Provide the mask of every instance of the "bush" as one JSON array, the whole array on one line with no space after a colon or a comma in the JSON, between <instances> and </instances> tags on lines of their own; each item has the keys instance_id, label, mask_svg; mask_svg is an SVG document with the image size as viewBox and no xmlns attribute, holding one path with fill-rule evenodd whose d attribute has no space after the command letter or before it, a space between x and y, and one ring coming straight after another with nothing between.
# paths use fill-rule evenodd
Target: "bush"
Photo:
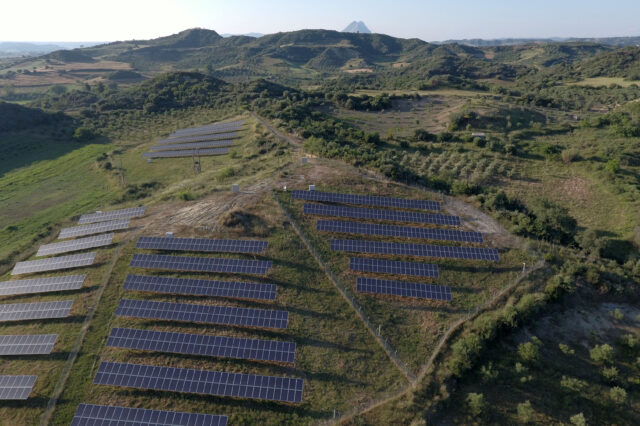
<instances>
[{"instance_id":1,"label":"bush","mask_svg":"<svg viewBox=\"0 0 640 426\"><path fill-rule=\"evenodd\" d=\"M564 163L570 163L575 161L579 158L579 154L577 150L573 149L566 149L561 152L561 158Z\"/></svg>"},{"instance_id":2,"label":"bush","mask_svg":"<svg viewBox=\"0 0 640 426\"><path fill-rule=\"evenodd\" d=\"M536 363L539 358L539 347L537 343L531 342L527 342L522 344L518 345L518 354L521 359L525 362L531 364Z\"/></svg>"},{"instance_id":3,"label":"bush","mask_svg":"<svg viewBox=\"0 0 640 426\"><path fill-rule=\"evenodd\" d=\"M609 315L617 321L621 321L624 317L624 313L619 309L617 308L609 312Z\"/></svg>"},{"instance_id":4,"label":"bush","mask_svg":"<svg viewBox=\"0 0 640 426\"><path fill-rule=\"evenodd\" d=\"M583 413L579 413L575 415L570 417L570 421L572 425L577 426L587 426L587 423Z\"/></svg>"},{"instance_id":5,"label":"bush","mask_svg":"<svg viewBox=\"0 0 640 426\"><path fill-rule=\"evenodd\" d=\"M575 354L575 350L570 348L568 345L560 343L559 346L558 344L560 350L566 355L573 355Z\"/></svg>"},{"instance_id":6,"label":"bush","mask_svg":"<svg viewBox=\"0 0 640 426\"><path fill-rule=\"evenodd\" d=\"M73 139L80 142L84 142L92 139L96 137L96 135L93 131L93 130L89 128L84 126L81 126L75 129L73 136Z\"/></svg>"},{"instance_id":7,"label":"bush","mask_svg":"<svg viewBox=\"0 0 640 426\"><path fill-rule=\"evenodd\" d=\"M233 167L228 167L223 169L216 175L216 179L219 183L231 177L235 176L235 171Z\"/></svg>"},{"instance_id":8,"label":"bush","mask_svg":"<svg viewBox=\"0 0 640 426\"><path fill-rule=\"evenodd\" d=\"M423 129L416 129L414 133L414 140L417 141L429 142L435 140L435 135L434 135Z\"/></svg>"},{"instance_id":9,"label":"bush","mask_svg":"<svg viewBox=\"0 0 640 426\"><path fill-rule=\"evenodd\" d=\"M481 418L483 415L486 408L486 403L483 394L479 393L468 393L466 399L467 407L469 414L472 418Z\"/></svg>"},{"instance_id":10,"label":"bush","mask_svg":"<svg viewBox=\"0 0 640 426\"><path fill-rule=\"evenodd\" d=\"M612 383L617 381L619 377L619 373L617 368L615 367L608 367L610 368L605 367L602 371L602 374L606 381L610 382Z\"/></svg>"},{"instance_id":11,"label":"bush","mask_svg":"<svg viewBox=\"0 0 640 426\"><path fill-rule=\"evenodd\" d=\"M617 173L620 169L620 161L617 159L612 159L606 162L604 170L613 175Z\"/></svg>"},{"instance_id":12,"label":"bush","mask_svg":"<svg viewBox=\"0 0 640 426\"><path fill-rule=\"evenodd\" d=\"M535 416L535 412L532 407L531 402L528 400L523 403L519 403L517 406L517 413L518 419L521 423L526 424L533 422Z\"/></svg>"},{"instance_id":13,"label":"bush","mask_svg":"<svg viewBox=\"0 0 640 426\"><path fill-rule=\"evenodd\" d=\"M600 364L611 363L613 360L614 355L614 351L612 347L606 343L602 345L597 345L592 349L590 351L590 358L595 362Z\"/></svg>"},{"instance_id":14,"label":"bush","mask_svg":"<svg viewBox=\"0 0 640 426\"><path fill-rule=\"evenodd\" d=\"M449 361L448 365L454 375L461 378L463 374L472 367L483 348L483 341L477 334L470 333L456 342L452 347L452 355Z\"/></svg>"},{"instance_id":15,"label":"bush","mask_svg":"<svg viewBox=\"0 0 640 426\"><path fill-rule=\"evenodd\" d=\"M588 383L582 380L572 377L563 376L560 382L561 387L570 391L574 392L578 394L582 393L587 387Z\"/></svg>"}]
</instances>

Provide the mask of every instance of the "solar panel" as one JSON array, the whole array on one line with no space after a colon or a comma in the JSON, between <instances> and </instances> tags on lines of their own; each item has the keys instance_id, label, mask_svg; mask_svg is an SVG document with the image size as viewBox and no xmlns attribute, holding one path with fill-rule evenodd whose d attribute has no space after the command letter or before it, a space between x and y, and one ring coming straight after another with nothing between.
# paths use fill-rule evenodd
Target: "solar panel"
<instances>
[{"instance_id":1,"label":"solar panel","mask_svg":"<svg viewBox=\"0 0 640 426\"><path fill-rule=\"evenodd\" d=\"M170 135L170 137L178 137L187 135L204 134L210 134L215 133L226 132L232 130L239 130L242 126L245 120L235 121L236 122L219 123L177 130Z\"/></svg>"},{"instance_id":2,"label":"solar panel","mask_svg":"<svg viewBox=\"0 0 640 426\"><path fill-rule=\"evenodd\" d=\"M361 277L357 277L356 290L362 293L369 293L416 298L431 299L449 301L452 299L451 288L446 286L422 284L417 283Z\"/></svg>"},{"instance_id":3,"label":"solar panel","mask_svg":"<svg viewBox=\"0 0 640 426\"><path fill-rule=\"evenodd\" d=\"M82 267L93 264L97 252L91 252L72 255L62 256L44 259L30 261L18 262L15 266L11 273L13 275L65 269Z\"/></svg>"},{"instance_id":4,"label":"solar panel","mask_svg":"<svg viewBox=\"0 0 640 426\"><path fill-rule=\"evenodd\" d=\"M135 267L153 269L159 269L185 271L208 272L231 273L252 274L265 275L272 266L272 261L263 261L222 258L207 258L161 255L134 254L131 261L130 266Z\"/></svg>"},{"instance_id":5,"label":"solar panel","mask_svg":"<svg viewBox=\"0 0 640 426\"><path fill-rule=\"evenodd\" d=\"M306 191L294 190L292 193L292 198L313 201L328 202L344 204L365 205L384 207L403 208L440 211L440 203L436 201L403 199L399 198L376 196L338 193L333 193L318 191Z\"/></svg>"},{"instance_id":6,"label":"solar panel","mask_svg":"<svg viewBox=\"0 0 640 426\"><path fill-rule=\"evenodd\" d=\"M203 156L222 155L230 153L228 148L202 148L204 149L181 150L148 152L143 154L143 157L148 158L174 158L182 157Z\"/></svg>"},{"instance_id":7,"label":"solar panel","mask_svg":"<svg viewBox=\"0 0 640 426\"><path fill-rule=\"evenodd\" d=\"M113 328L107 341L107 346L130 349L218 357L276 362L283 363L294 363L295 357L296 343L289 342L205 335L191 334L122 328Z\"/></svg>"},{"instance_id":8,"label":"solar panel","mask_svg":"<svg viewBox=\"0 0 640 426\"><path fill-rule=\"evenodd\" d=\"M126 219L145 215L146 206L141 206L139 207L129 208L103 212L98 212L89 214L85 214L80 217L78 224L84 224L109 221L120 219Z\"/></svg>"},{"instance_id":9,"label":"solar panel","mask_svg":"<svg viewBox=\"0 0 640 426\"><path fill-rule=\"evenodd\" d=\"M316 230L329 232L358 234L410 238L463 242L478 243L482 243L483 239L482 234L477 232L460 231L453 229L445 229L423 228L379 224L363 223L346 221L318 220L316 226Z\"/></svg>"},{"instance_id":10,"label":"solar panel","mask_svg":"<svg viewBox=\"0 0 640 426\"><path fill-rule=\"evenodd\" d=\"M350 260L350 269L354 271L380 273L402 275L421 276L437 278L439 275L438 270L438 266L433 264L393 261L380 259L362 258L351 257Z\"/></svg>"},{"instance_id":11,"label":"solar panel","mask_svg":"<svg viewBox=\"0 0 640 426\"><path fill-rule=\"evenodd\" d=\"M188 137L193 136L207 136L224 133L235 132L242 130L242 125L235 125L221 128L203 129L198 129L188 132L184 130L180 132L180 130L168 135L167 139L176 139Z\"/></svg>"},{"instance_id":12,"label":"solar panel","mask_svg":"<svg viewBox=\"0 0 640 426\"><path fill-rule=\"evenodd\" d=\"M71 424L71 426L94 426L98 425L109 426L188 426L196 425L201 426L226 426L228 420L228 416L180 412L132 408L117 406L110 406L87 404L79 404Z\"/></svg>"},{"instance_id":13,"label":"solar panel","mask_svg":"<svg viewBox=\"0 0 640 426\"><path fill-rule=\"evenodd\" d=\"M44 319L63 318L68 316L74 300L67 300L65 301L41 302L30 303L0 304L0 321L16 321L40 319Z\"/></svg>"},{"instance_id":14,"label":"solar panel","mask_svg":"<svg viewBox=\"0 0 640 426\"><path fill-rule=\"evenodd\" d=\"M102 362L99 367L93 383L96 384L136 388L200 394L298 403L302 401L303 380L296 378L279 377L178 368L111 362Z\"/></svg>"},{"instance_id":15,"label":"solar panel","mask_svg":"<svg viewBox=\"0 0 640 426\"><path fill-rule=\"evenodd\" d=\"M130 219L119 219L76 226L62 229L58 237L60 239L73 238L87 235L103 233L111 231L127 229L129 227Z\"/></svg>"},{"instance_id":16,"label":"solar panel","mask_svg":"<svg viewBox=\"0 0 640 426\"><path fill-rule=\"evenodd\" d=\"M230 325L264 328L286 329L288 320L288 311L268 310L215 305L203 305L139 300L121 299L116 312L116 316L121 316L172 321Z\"/></svg>"},{"instance_id":17,"label":"solar panel","mask_svg":"<svg viewBox=\"0 0 640 426\"><path fill-rule=\"evenodd\" d=\"M35 375L0 375L0 400L26 400L31 392L37 378Z\"/></svg>"},{"instance_id":18,"label":"solar panel","mask_svg":"<svg viewBox=\"0 0 640 426\"><path fill-rule=\"evenodd\" d=\"M124 285L125 290L159 293L176 294L195 295L257 300L275 300L276 296L276 286L273 284L219 281L196 279L151 276L135 275L128 275L125 280Z\"/></svg>"},{"instance_id":19,"label":"solar panel","mask_svg":"<svg viewBox=\"0 0 640 426\"><path fill-rule=\"evenodd\" d=\"M111 244L113 239L114 234L112 233L97 235L78 239L44 245L40 247L36 255L37 256L44 256L69 252L92 248L107 246Z\"/></svg>"},{"instance_id":20,"label":"solar panel","mask_svg":"<svg viewBox=\"0 0 640 426\"><path fill-rule=\"evenodd\" d=\"M211 134L197 135L189 135L169 138L167 139L162 139L157 141L157 145L177 144L181 144L195 142L202 142L224 140L230 140L238 137L238 132L226 132L224 133Z\"/></svg>"},{"instance_id":21,"label":"solar panel","mask_svg":"<svg viewBox=\"0 0 640 426\"><path fill-rule=\"evenodd\" d=\"M179 150L198 149L218 147L229 147L234 145L234 140L219 140L217 141L202 142L190 143L182 143L150 146L150 151L164 151Z\"/></svg>"},{"instance_id":22,"label":"solar panel","mask_svg":"<svg viewBox=\"0 0 640 426\"><path fill-rule=\"evenodd\" d=\"M404 222L427 223L441 225L460 226L460 218L456 216L445 215L441 214L432 214L417 212L411 212L391 210L370 209L366 208L348 207L335 206L318 204L304 204L303 210L305 214L312 214L317 215L379 220L399 222Z\"/></svg>"},{"instance_id":23,"label":"solar panel","mask_svg":"<svg viewBox=\"0 0 640 426\"><path fill-rule=\"evenodd\" d=\"M14 295L40 293L76 290L81 288L87 275L70 275L68 276L61 276L10 281L0 282L0 295Z\"/></svg>"},{"instance_id":24,"label":"solar panel","mask_svg":"<svg viewBox=\"0 0 640 426\"><path fill-rule=\"evenodd\" d=\"M268 241L248 240L211 239L203 238L185 238L163 237L140 237L137 244L137 248L179 251L216 252L239 253L260 253L264 251L268 245Z\"/></svg>"},{"instance_id":25,"label":"solar panel","mask_svg":"<svg viewBox=\"0 0 640 426\"><path fill-rule=\"evenodd\" d=\"M444 246L420 244L413 244L389 242L354 240L341 240L335 239L331 241L331 249L337 251L366 253L387 254L418 256L438 258L445 258L475 260L499 261L497 249L469 247Z\"/></svg>"},{"instance_id":26,"label":"solar panel","mask_svg":"<svg viewBox=\"0 0 640 426\"><path fill-rule=\"evenodd\" d=\"M57 334L46 334L44 335L4 335L0 336L0 355L41 355L50 354L54 346L58 336Z\"/></svg>"}]
</instances>

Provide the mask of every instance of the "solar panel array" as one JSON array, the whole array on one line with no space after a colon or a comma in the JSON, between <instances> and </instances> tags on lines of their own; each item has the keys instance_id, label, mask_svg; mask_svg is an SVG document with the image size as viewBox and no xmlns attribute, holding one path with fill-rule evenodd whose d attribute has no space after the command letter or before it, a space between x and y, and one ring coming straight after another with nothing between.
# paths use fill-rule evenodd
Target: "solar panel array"
<instances>
[{"instance_id":1,"label":"solar panel array","mask_svg":"<svg viewBox=\"0 0 640 426\"><path fill-rule=\"evenodd\" d=\"M158 140L157 144L161 145L190 143L193 142L202 142L222 140L228 140L233 139L238 137L238 132L227 132L225 133L210 134L176 137L166 139Z\"/></svg>"},{"instance_id":2,"label":"solar panel array","mask_svg":"<svg viewBox=\"0 0 640 426\"><path fill-rule=\"evenodd\" d=\"M286 329L288 320L288 312L284 311L233 307L229 306L188 304L167 302L160 302L141 300L122 299L117 307L116 315L121 316L161 320L240 326L264 328Z\"/></svg>"},{"instance_id":3,"label":"solar panel array","mask_svg":"<svg viewBox=\"0 0 640 426\"><path fill-rule=\"evenodd\" d=\"M107 346L130 349L217 357L289 363L294 363L295 357L296 343L290 342L204 335L122 328L113 328L107 341Z\"/></svg>"},{"instance_id":4,"label":"solar panel array","mask_svg":"<svg viewBox=\"0 0 640 426\"><path fill-rule=\"evenodd\" d=\"M445 246L388 242L353 240L341 240L335 239L331 241L331 249L338 251L384 254L419 256L438 258L449 258L475 260L498 261L498 250L487 248Z\"/></svg>"},{"instance_id":5,"label":"solar panel array","mask_svg":"<svg viewBox=\"0 0 640 426\"><path fill-rule=\"evenodd\" d=\"M166 151L179 150L198 149L220 147L226 147L233 146L234 141L230 140L217 140L219 141L214 141L191 143L170 144L162 145L156 145L149 148L152 151Z\"/></svg>"},{"instance_id":6,"label":"solar panel array","mask_svg":"<svg viewBox=\"0 0 640 426\"><path fill-rule=\"evenodd\" d=\"M44 245L40 247L36 255L37 256L44 256L69 252L92 248L107 246L111 244L114 236L115 235L112 233L97 235L78 239Z\"/></svg>"},{"instance_id":7,"label":"solar panel array","mask_svg":"<svg viewBox=\"0 0 640 426\"><path fill-rule=\"evenodd\" d=\"M87 266L93 264L97 252L91 252L89 253L85 253L73 255L62 256L45 259L20 262L17 263L12 271L12 275L66 269Z\"/></svg>"},{"instance_id":8,"label":"solar panel array","mask_svg":"<svg viewBox=\"0 0 640 426\"><path fill-rule=\"evenodd\" d=\"M226 132L232 130L239 130L242 126L244 124L244 120L238 120L238 121L222 123L215 123L207 125L177 130L170 135L170 137L177 137L195 134L206 134L213 133Z\"/></svg>"},{"instance_id":9,"label":"solar panel array","mask_svg":"<svg viewBox=\"0 0 640 426\"><path fill-rule=\"evenodd\" d=\"M482 234L477 232L460 231L453 229L445 229L423 228L378 224L374 224L345 221L317 220L316 229L320 231L369 235L437 240L463 242L476 243L482 243L483 239Z\"/></svg>"},{"instance_id":10,"label":"solar panel array","mask_svg":"<svg viewBox=\"0 0 640 426\"><path fill-rule=\"evenodd\" d=\"M303 379L222 372L190 369L110 362L102 362L94 379L95 384L158 390L255 399L298 403L302 401Z\"/></svg>"},{"instance_id":11,"label":"solar panel array","mask_svg":"<svg viewBox=\"0 0 640 426\"><path fill-rule=\"evenodd\" d=\"M259 300L275 300L276 296L276 286L273 284L263 284L244 282L233 282L183 278L166 277L135 275L128 275L125 280L124 287L125 290L159 293L194 295Z\"/></svg>"},{"instance_id":12,"label":"solar panel array","mask_svg":"<svg viewBox=\"0 0 640 426\"><path fill-rule=\"evenodd\" d=\"M362 258L352 257L350 260L350 269L354 271L378 273L401 275L405 275L431 277L438 278L438 266L434 264L408 262L394 261L378 259Z\"/></svg>"},{"instance_id":13,"label":"solar panel array","mask_svg":"<svg viewBox=\"0 0 640 426\"><path fill-rule=\"evenodd\" d=\"M68 300L64 301L40 302L30 303L0 304L0 321L15 321L39 319L64 318L68 316L74 300Z\"/></svg>"},{"instance_id":14,"label":"solar panel array","mask_svg":"<svg viewBox=\"0 0 640 426\"><path fill-rule=\"evenodd\" d=\"M436 201L403 199L390 197L375 196L351 194L335 193L331 193L319 191L306 191L294 190L292 193L292 198L312 201L329 202L343 204L366 205L383 207L402 208L440 211L440 203Z\"/></svg>"},{"instance_id":15,"label":"solar panel array","mask_svg":"<svg viewBox=\"0 0 640 426\"><path fill-rule=\"evenodd\" d=\"M139 237L136 248L180 251L217 252L238 253L260 253L264 251L268 245L268 241L248 240L211 239L203 238L185 238L163 237Z\"/></svg>"},{"instance_id":16,"label":"solar panel array","mask_svg":"<svg viewBox=\"0 0 640 426\"><path fill-rule=\"evenodd\" d=\"M357 277L356 288L358 292L398 296L416 298L431 299L449 301L452 299L451 288L446 286L424 284L408 282L361 277Z\"/></svg>"},{"instance_id":17,"label":"solar panel array","mask_svg":"<svg viewBox=\"0 0 640 426\"><path fill-rule=\"evenodd\" d=\"M81 288L87 275L71 275L69 276L61 276L9 281L0 283L0 295L14 295L40 293L76 290Z\"/></svg>"},{"instance_id":18,"label":"solar panel array","mask_svg":"<svg viewBox=\"0 0 640 426\"><path fill-rule=\"evenodd\" d=\"M58 336L57 334L46 334L44 335L4 335L0 336L0 355L43 355L50 354L54 346Z\"/></svg>"},{"instance_id":19,"label":"solar panel array","mask_svg":"<svg viewBox=\"0 0 640 426\"><path fill-rule=\"evenodd\" d=\"M142 409L117 406L110 406L87 404L79 404L71 424L71 426L93 426L97 425L112 426L226 426L228 420L227 416L169 411Z\"/></svg>"},{"instance_id":20,"label":"solar panel array","mask_svg":"<svg viewBox=\"0 0 640 426\"><path fill-rule=\"evenodd\" d=\"M264 261L221 258L207 258L161 255L134 254L131 261L130 266L135 267L153 269L159 269L185 271L208 272L230 273L253 274L265 275L272 266L272 261Z\"/></svg>"},{"instance_id":21,"label":"solar panel array","mask_svg":"<svg viewBox=\"0 0 640 426\"><path fill-rule=\"evenodd\" d=\"M369 219L389 221L402 222L427 223L441 225L460 226L460 218L456 216L437 214L432 214L417 212L412 212L363 208L334 206L330 205L314 204L304 204L303 210L305 214L311 214L325 216L346 217L350 218Z\"/></svg>"},{"instance_id":22,"label":"solar panel array","mask_svg":"<svg viewBox=\"0 0 640 426\"><path fill-rule=\"evenodd\" d=\"M86 224L90 223L110 221L120 219L126 219L134 217L143 216L147 207L142 206L140 207L128 208L111 211L103 212L97 212L89 214L85 214L80 217L78 224Z\"/></svg>"},{"instance_id":23,"label":"solar panel array","mask_svg":"<svg viewBox=\"0 0 640 426\"><path fill-rule=\"evenodd\" d=\"M34 375L16 375L12 376L8 375L0 375L0 400L24 400L28 398L38 377Z\"/></svg>"},{"instance_id":24,"label":"solar panel array","mask_svg":"<svg viewBox=\"0 0 640 426\"><path fill-rule=\"evenodd\" d=\"M129 227L130 219L126 218L127 219L120 219L94 223L71 227L62 229L58 237L59 239L63 239L108 232L111 231L127 229Z\"/></svg>"},{"instance_id":25,"label":"solar panel array","mask_svg":"<svg viewBox=\"0 0 640 426\"><path fill-rule=\"evenodd\" d=\"M143 154L143 157L148 158L174 158L181 157L204 156L222 155L230 153L228 148L204 148L202 149L179 150L169 151L164 151L148 152Z\"/></svg>"}]
</instances>

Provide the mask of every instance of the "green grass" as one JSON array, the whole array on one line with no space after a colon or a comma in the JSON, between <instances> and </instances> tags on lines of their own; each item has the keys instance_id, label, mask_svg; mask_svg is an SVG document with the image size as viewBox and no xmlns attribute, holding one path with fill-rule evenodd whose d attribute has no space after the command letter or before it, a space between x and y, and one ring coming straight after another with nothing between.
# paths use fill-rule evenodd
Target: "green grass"
<instances>
[{"instance_id":1,"label":"green grass","mask_svg":"<svg viewBox=\"0 0 640 426\"><path fill-rule=\"evenodd\" d=\"M245 212L259 217L260 227L246 231L234 228L226 228L212 236L229 237L251 237L266 234L270 246L264 257L274 261L274 267L267 277L246 277L247 280L273 282L279 286L276 302L254 302L183 296L150 295L123 291L122 283L127 273L155 273L127 268L132 254L137 252L131 244L124 250L112 274L100 305L55 415L53 424L68 424L79 402L112 404L229 415L232 424L309 424L332 418L334 409L342 412L362 402L399 388L405 380L398 371L303 247L291 227L282 227L283 217L267 193L262 200ZM301 405L293 405L165 392L155 392L93 385L91 381L100 362L108 360L179 367L297 377L304 378L304 399ZM112 326L137 327L205 334L241 336L293 341L297 343L296 366L275 365L249 361L218 359L205 357L142 352L105 348L105 340ZM149 321L114 317L115 308L122 297L206 304L224 304L271 309L284 309L290 312L289 327L282 331L255 330L211 325ZM216 275L180 274L210 279L227 278ZM174 275L155 271L156 274Z\"/></svg>"},{"instance_id":2,"label":"green grass","mask_svg":"<svg viewBox=\"0 0 640 426\"><path fill-rule=\"evenodd\" d=\"M618 85L624 87L628 87L634 84L638 85L640 83L637 81L632 81L626 80L621 77L595 77L593 78L588 78L578 82L572 83L567 84L570 85L583 86L592 87L598 87L609 86L613 84Z\"/></svg>"}]
</instances>

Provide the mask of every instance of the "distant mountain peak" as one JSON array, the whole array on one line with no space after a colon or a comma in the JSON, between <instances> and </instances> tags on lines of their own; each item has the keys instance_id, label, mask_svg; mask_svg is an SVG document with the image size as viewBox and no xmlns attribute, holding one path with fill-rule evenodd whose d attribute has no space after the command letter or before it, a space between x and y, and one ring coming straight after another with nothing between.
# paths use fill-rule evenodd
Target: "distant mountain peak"
<instances>
[{"instance_id":1,"label":"distant mountain peak","mask_svg":"<svg viewBox=\"0 0 640 426\"><path fill-rule=\"evenodd\" d=\"M342 32L358 33L371 34L371 32L364 22L360 21L352 21Z\"/></svg>"}]
</instances>

